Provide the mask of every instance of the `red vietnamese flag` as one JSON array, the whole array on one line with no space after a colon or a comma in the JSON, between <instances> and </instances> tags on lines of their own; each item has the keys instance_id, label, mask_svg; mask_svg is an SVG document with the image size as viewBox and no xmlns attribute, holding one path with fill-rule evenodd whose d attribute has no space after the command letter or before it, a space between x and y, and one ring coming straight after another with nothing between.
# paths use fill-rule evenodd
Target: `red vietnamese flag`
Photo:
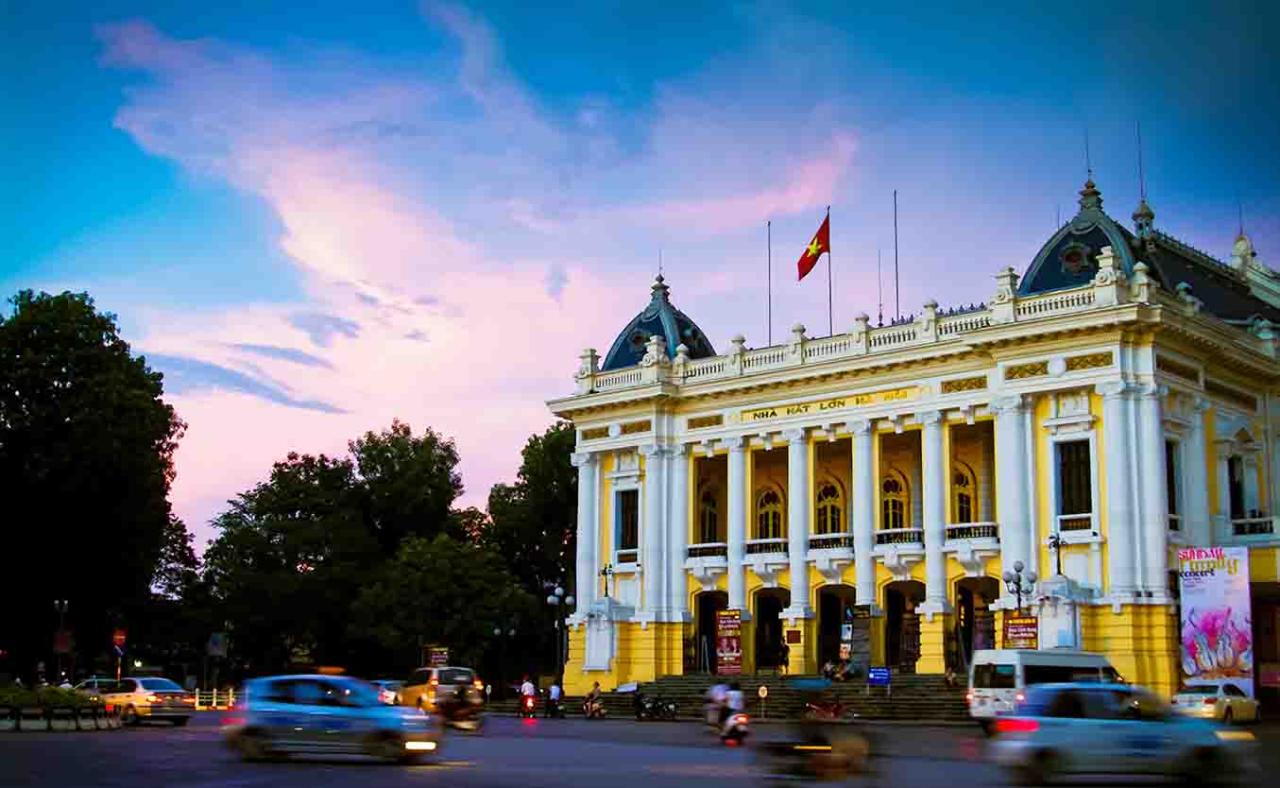
<instances>
[{"instance_id":1,"label":"red vietnamese flag","mask_svg":"<svg viewBox=\"0 0 1280 788\"><path fill-rule=\"evenodd\" d=\"M816 265L822 254L830 252L829 225L829 212L802 255L798 262L798 279L802 280Z\"/></svg>"}]
</instances>

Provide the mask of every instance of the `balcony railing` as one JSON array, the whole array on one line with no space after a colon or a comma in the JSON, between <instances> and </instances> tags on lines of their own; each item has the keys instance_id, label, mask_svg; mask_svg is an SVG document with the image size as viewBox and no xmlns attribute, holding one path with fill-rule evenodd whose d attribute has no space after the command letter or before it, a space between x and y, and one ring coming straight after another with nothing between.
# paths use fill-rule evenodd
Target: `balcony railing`
<instances>
[{"instance_id":1,"label":"balcony railing","mask_svg":"<svg viewBox=\"0 0 1280 788\"><path fill-rule=\"evenodd\" d=\"M687 549L687 558L727 557L727 544L722 542L715 542L713 543L702 543L689 545Z\"/></svg>"},{"instance_id":2,"label":"balcony railing","mask_svg":"<svg viewBox=\"0 0 1280 788\"><path fill-rule=\"evenodd\" d=\"M851 533L845 532L843 533L817 534L809 536L809 550L837 549L847 549L851 550L853 547L853 537Z\"/></svg>"},{"instance_id":3,"label":"balcony railing","mask_svg":"<svg viewBox=\"0 0 1280 788\"><path fill-rule=\"evenodd\" d=\"M770 554L787 554L788 550L788 543L786 538L775 538L773 539L759 539L747 540L745 544L745 551L747 555Z\"/></svg>"},{"instance_id":4,"label":"balcony railing","mask_svg":"<svg viewBox=\"0 0 1280 788\"><path fill-rule=\"evenodd\" d=\"M1093 526L1092 517L1090 513L1084 513L1082 514L1069 514L1057 516L1058 529L1060 532L1079 531L1087 531L1092 530Z\"/></svg>"},{"instance_id":5,"label":"balcony railing","mask_svg":"<svg viewBox=\"0 0 1280 788\"><path fill-rule=\"evenodd\" d=\"M877 545L890 544L919 544L923 542L923 529L917 528L902 528L898 529L884 529L877 532L875 537Z\"/></svg>"},{"instance_id":6,"label":"balcony railing","mask_svg":"<svg viewBox=\"0 0 1280 788\"><path fill-rule=\"evenodd\" d=\"M973 539L998 539L999 531L997 523L991 522L979 522L975 523L951 524L946 526L946 541Z\"/></svg>"},{"instance_id":7,"label":"balcony railing","mask_svg":"<svg viewBox=\"0 0 1280 788\"><path fill-rule=\"evenodd\" d=\"M1273 519L1269 517L1252 517L1231 520L1233 535L1238 536L1267 535L1275 533Z\"/></svg>"},{"instance_id":8,"label":"balcony railing","mask_svg":"<svg viewBox=\"0 0 1280 788\"><path fill-rule=\"evenodd\" d=\"M626 549L616 551L615 559L617 564L633 564L639 561L639 549Z\"/></svg>"}]
</instances>

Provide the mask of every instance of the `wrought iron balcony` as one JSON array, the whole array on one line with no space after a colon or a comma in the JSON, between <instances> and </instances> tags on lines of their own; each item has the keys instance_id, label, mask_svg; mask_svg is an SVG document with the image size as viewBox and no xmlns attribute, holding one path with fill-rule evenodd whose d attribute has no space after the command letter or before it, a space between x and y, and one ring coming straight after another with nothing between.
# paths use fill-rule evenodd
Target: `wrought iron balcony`
<instances>
[{"instance_id":1,"label":"wrought iron balcony","mask_svg":"<svg viewBox=\"0 0 1280 788\"><path fill-rule=\"evenodd\" d=\"M853 550L853 537L851 533L845 532L840 533L816 534L809 536L809 550L844 549Z\"/></svg>"},{"instance_id":2,"label":"wrought iron balcony","mask_svg":"<svg viewBox=\"0 0 1280 788\"><path fill-rule=\"evenodd\" d=\"M712 557L727 558L727 544L722 542L692 544L687 547L687 558L705 558Z\"/></svg>"},{"instance_id":3,"label":"wrought iron balcony","mask_svg":"<svg viewBox=\"0 0 1280 788\"><path fill-rule=\"evenodd\" d=\"M979 522L973 523L950 524L946 526L946 541L982 539L998 540L999 534L998 524L994 522Z\"/></svg>"},{"instance_id":4,"label":"wrought iron balcony","mask_svg":"<svg viewBox=\"0 0 1280 788\"><path fill-rule=\"evenodd\" d=\"M1269 535L1276 533L1273 518L1264 516L1255 516L1253 517L1235 519L1231 521L1233 535L1238 536Z\"/></svg>"},{"instance_id":5,"label":"wrought iron balcony","mask_svg":"<svg viewBox=\"0 0 1280 788\"><path fill-rule=\"evenodd\" d=\"M875 539L877 545L892 544L923 544L923 528L893 528L891 529L883 529L876 532Z\"/></svg>"},{"instance_id":6,"label":"wrought iron balcony","mask_svg":"<svg viewBox=\"0 0 1280 788\"><path fill-rule=\"evenodd\" d=\"M747 555L770 554L788 554L788 543L786 538L774 538L772 539L757 539L747 540L745 544Z\"/></svg>"}]
</instances>

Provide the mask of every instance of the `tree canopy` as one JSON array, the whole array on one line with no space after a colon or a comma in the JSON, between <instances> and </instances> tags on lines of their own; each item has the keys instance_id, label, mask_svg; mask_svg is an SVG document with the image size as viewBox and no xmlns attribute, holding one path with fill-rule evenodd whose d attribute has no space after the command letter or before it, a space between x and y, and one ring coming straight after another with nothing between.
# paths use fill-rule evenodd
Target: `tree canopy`
<instances>
[{"instance_id":1,"label":"tree canopy","mask_svg":"<svg viewBox=\"0 0 1280 788\"><path fill-rule=\"evenodd\" d=\"M185 426L163 398L162 378L120 338L114 315L98 312L88 294L20 292L12 300L13 312L0 318L0 479L6 511L0 523L7 558L2 576L6 626L0 634L14 664L25 669L46 654L57 620L53 600L69 600L68 623L74 623L83 648L108 649L109 628L125 609L147 599L171 516L167 497L173 476L172 455Z\"/></svg>"}]
</instances>

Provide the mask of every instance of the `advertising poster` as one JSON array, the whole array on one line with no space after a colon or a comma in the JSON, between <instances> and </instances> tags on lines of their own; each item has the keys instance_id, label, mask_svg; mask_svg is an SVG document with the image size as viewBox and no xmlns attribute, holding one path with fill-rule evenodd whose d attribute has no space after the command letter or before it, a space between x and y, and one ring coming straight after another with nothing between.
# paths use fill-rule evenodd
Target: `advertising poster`
<instances>
[{"instance_id":1,"label":"advertising poster","mask_svg":"<svg viewBox=\"0 0 1280 788\"><path fill-rule=\"evenodd\" d=\"M1182 548L1177 552L1181 603L1181 659L1183 681L1189 685L1235 678L1242 690L1252 694L1254 673L1248 555L1247 547Z\"/></svg>"},{"instance_id":2,"label":"advertising poster","mask_svg":"<svg viewBox=\"0 0 1280 788\"><path fill-rule=\"evenodd\" d=\"M1010 649L1038 649L1038 633L1039 627L1037 617L1032 615L1007 615L1004 621L1004 637L1003 648Z\"/></svg>"},{"instance_id":3,"label":"advertising poster","mask_svg":"<svg viewBox=\"0 0 1280 788\"><path fill-rule=\"evenodd\" d=\"M737 610L721 610L716 613L717 644L716 648L717 662L716 672L720 675L737 675L742 673L741 625L741 612Z\"/></svg>"},{"instance_id":4,"label":"advertising poster","mask_svg":"<svg viewBox=\"0 0 1280 788\"><path fill-rule=\"evenodd\" d=\"M442 667L448 665L449 655L449 649L445 647L432 646L428 648L428 665L431 667Z\"/></svg>"}]
</instances>

